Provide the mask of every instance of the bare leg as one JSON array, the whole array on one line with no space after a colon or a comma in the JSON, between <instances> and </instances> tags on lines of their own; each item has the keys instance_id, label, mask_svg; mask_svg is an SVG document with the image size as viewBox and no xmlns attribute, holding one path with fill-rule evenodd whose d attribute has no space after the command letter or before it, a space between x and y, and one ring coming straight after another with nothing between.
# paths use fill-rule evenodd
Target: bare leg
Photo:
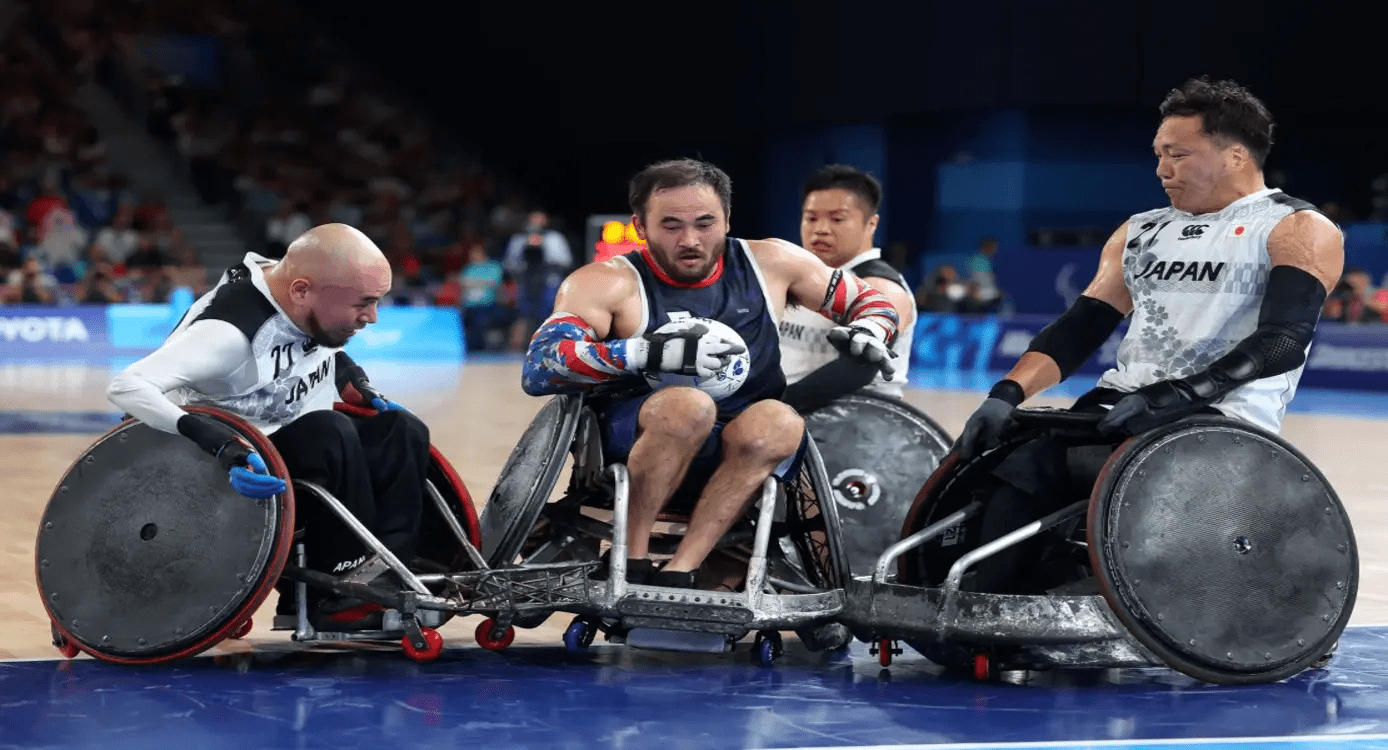
<instances>
[{"instance_id":1,"label":"bare leg","mask_svg":"<svg viewBox=\"0 0 1388 750\"><path fill-rule=\"evenodd\" d=\"M722 431L723 453L721 463L708 482L691 517L688 530L672 558L662 570L673 572L685 572L697 569L721 538L743 514L762 484L779 464L794 454L801 444L804 432L804 421L792 408L776 399L756 402L725 426Z\"/></svg>"},{"instance_id":2,"label":"bare leg","mask_svg":"<svg viewBox=\"0 0 1388 750\"><path fill-rule=\"evenodd\" d=\"M717 415L714 403L706 393L690 387L669 387L656 392L642 405L638 418L638 434L626 463L630 477L630 504L628 513L627 556L632 560L648 556L650 537L658 515L684 479L690 464L713 429Z\"/></svg>"}]
</instances>

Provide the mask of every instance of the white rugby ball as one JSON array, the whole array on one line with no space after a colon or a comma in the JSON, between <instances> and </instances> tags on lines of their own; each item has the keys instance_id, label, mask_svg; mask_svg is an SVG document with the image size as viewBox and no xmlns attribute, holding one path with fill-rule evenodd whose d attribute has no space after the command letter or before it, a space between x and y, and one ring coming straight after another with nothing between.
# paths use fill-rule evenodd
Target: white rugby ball
<instances>
[{"instance_id":1,"label":"white rugby ball","mask_svg":"<svg viewBox=\"0 0 1388 750\"><path fill-rule=\"evenodd\" d=\"M697 324L705 325L710 333L743 346L743 353L733 356L727 367L708 378L704 378L663 371L647 371L646 380L653 389L675 386L694 387L706 393L717 402L738 392L749 375L751 362L745 341L734 329L716 320L698 317L689 317L660 326L655 332L671 334L687 330Z\"/></svg>"}]
</instances>

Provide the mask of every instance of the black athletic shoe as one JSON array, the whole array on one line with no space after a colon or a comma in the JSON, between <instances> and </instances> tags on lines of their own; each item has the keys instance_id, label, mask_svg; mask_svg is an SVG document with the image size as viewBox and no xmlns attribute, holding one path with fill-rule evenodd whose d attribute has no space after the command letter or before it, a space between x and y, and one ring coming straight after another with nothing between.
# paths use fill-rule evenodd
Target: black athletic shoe
<instances>
[{"instance_id":1,"label":"black athletic shoe","mask_svg":"<svg viewBox=\"0 0 1388 750\"><path fill-rule=\"evenodd\" d=\"M626 568L625 576L627 583L640 585L646 583L653 569L653 561L644 558L638 559L628 558ZM589 579L597 581L608 581L610 570L610 551L604 553L600 560L599 566L590 574Z\"/></svg>"},{"instance_id":2,"label":"black athletic shoe","mask_svg":"<svg viewBox=\"0 0 1388 750\"><path fill-rule=\"evenodd\" d=\"M651 574L646 585L661 587L685 589L694 589L697 571L672 571L661 570Z\"/></svg>"}]
</instances>

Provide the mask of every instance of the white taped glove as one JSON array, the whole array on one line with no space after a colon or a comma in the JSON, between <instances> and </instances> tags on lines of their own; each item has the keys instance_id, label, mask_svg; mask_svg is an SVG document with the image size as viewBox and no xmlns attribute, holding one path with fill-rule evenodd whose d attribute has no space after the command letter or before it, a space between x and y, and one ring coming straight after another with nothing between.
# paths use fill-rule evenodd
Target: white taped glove
<instances>
[{"instance_id":1,"label":"white taped glove","mask_svg":"<svg viewBox=\"0 0 1388 750\"><path fill-rule=\"evenodd\" d=\"M888 346L885 340L886 332L868 322L832 328L827 334L829 342L842 352L876 365L885 377L891 377L895 372L895 367L891 360L897 356Z\"/></svg>"},{"instance_id":2,"label":"white taped glove","mask_svg":"<svg viewBox=\"0 0 1388 750\"><path fill-rule=\"evenodd\" d=\"M729 341L715 334L710 333L706 325L696 324L685 330L673 333L650 333L643 337L628 339L627 352L629 366L638 372L657 371L678 373L703 378L710 378L730 365L734 357L747 351L743 345Z\"/></svg>"}]
</instances>

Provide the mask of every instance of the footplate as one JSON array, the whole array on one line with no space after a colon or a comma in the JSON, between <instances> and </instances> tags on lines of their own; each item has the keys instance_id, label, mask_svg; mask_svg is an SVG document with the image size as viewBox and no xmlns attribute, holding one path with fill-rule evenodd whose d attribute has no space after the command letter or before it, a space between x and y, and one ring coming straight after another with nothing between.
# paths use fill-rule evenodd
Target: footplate
<instances>
[{"instance_id":1,"label":"footplate","mask_svg":"<svg viewBox=\"0 0 1388 750\"><path fill-rule=\"evenodd\" d=\"M754 613L743 605L739 597L732 595L718 595L707 592L691 593L671 593L668 589L658 593L644 592L631 594L618 601L615 610L627 626L672 627L682 630L735 631L745 632L754 620Z\"/></svg>"}]
</instances>

